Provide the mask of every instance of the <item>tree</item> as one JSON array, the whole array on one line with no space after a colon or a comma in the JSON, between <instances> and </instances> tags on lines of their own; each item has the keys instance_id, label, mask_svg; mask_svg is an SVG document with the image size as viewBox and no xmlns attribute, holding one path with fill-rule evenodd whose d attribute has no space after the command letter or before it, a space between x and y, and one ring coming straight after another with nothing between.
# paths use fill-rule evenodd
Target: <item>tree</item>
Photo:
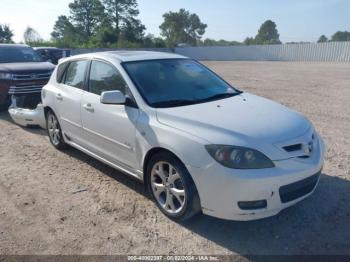
<instances>
[{"instance_id":1,"label":"tree","mask_svg":"<svg viewBox=\"0 0 350 262\"><path fill-rule=\"evenodd\" d=\"M317 43L323 43L328 42L328 38L324 35L323 35L318 39Z\"/></svg>"},{"instance_id":2,"label":"tree","mask_svg":"<svg viewBox=\"0 0 350 262\"><path fill-rule=\"evenodd\" d=\"M38 32L33 28L29 26L28 26L25 31L23 37L26 44L36 43L38 42L42 42L43 40Z\"/></svg>"},{"instance_id":3,"label":"tree","mask_svg":"<svg viewBox=\"0 0 350 262\"><path fill-rule=\"evenodd\" d=\"M63 16L59 16L54 26L53 31L51 34L52 38L55 40L62 40L66 38L70 35L75 33L75 29L73 25L69 20L67 16L61 15Z\"/></svg>"},{"instance_id":4,"label":"tree","mask_svg":"<svg viewBox=\"0 0 350 262\"><path fill-rule=\"evenodd\" d=\"M71 15L69 17L65 16L59 16L56 22L51 36L57 46L76 47L117 47L126 46L141 47L144 39L145 26L136 17L139 13L136 0L74 0L69 6Z\"/></svg>"},{"instance_id":5,"label":"tree","mask_svg":"<svg viewBox=\"0 0 350 262\"><path fill-rule=\"evenodd\" d=\"M157 37L153 36L155 35L149 34L145 36L143 40L143 47L148 48L165 48L166 46L165 40L159 37Z\"/></svg>"},{"instance_id":6,"label":"tree","mask_svg":"<svg viewBox=\"0 0 350 262\"><path fill-rule=\"evenodd\" d=\"M133 19L137 16L138 16L139 12L137 8L138 4L137 4L136 0L103 0L103 4L105 5L106 12L109 19L112 23L117 32L119 32L121 27L122 27L122 23L130 22Z\"/></svg>"},{"instance_id":7,"label":"tree","mask_svg":"<svg viewBox=\"0 0 350 262\"><path fill-rule=\"evenodd\" d=\"M92 39L92 40L94 47L101 47L106 48L111 46L112 45L117 43L119 38L119 37L114 28L110 25L104 23L104 24L99 27L96 34Z\"/></svg>"},{"instance_id":8,"label":"tree","mask_svg":"<svg viewBox=\"0 0 350 262\"><path fill-rule=\"evenodd\" d=\"M266 20L261 26L255 39L256 44L281 44L281 42L279 38L279 34L277 28L276 23L270 20Z\"/></svg>"},{"instance_id":9,"label":"tree","mask_svg":"<svg viewBox=\"0 0 350 262\"><path fill-rule=\"evenodd\" d=\"M7 25L1 25L0 23L0 43L13 43L12 36L13 38L13 33L9 26Z\"/></svg>"},{"instance_id":10,"label":"tree","mask_svg":"<svg viewBox=\"0 0 350 262\"><path fill-rule=\"evenodd\" d=\"M104 11L104 7L100 1L101 0L74 0L74 2L69 4L70 11L71 15L70 19L72 20L72 24L81 32L83 37L86 42L96 33L96 30L100 25L103 20Z\"/></svg>"},{"instance_id":11,"label":"tree","mask_svg":"<svg viewBox=\"0 0 350 262\"><path fill-rule=\"evenodd\" d=\"M140 20L133 18L129 18L129 19L125 21L123 26L121 30L121 34L123 38L124 39L130 42L142 42L142 41L144 37L144 32L146 29L144 25L142 24Z\"/></svg>"},{"instance_id":12,"label":"tree","mask_svg":"<svg viewBox=\"0 0 350 262\"><path fill-rule=\"evenodd\" d=\"M177 44L181 43L185 43L193 45L196 45L198 40L205 34L206 24L202 23L198 15L190 13L184 9L180 9L179 12L168 12L163 15L164 21L160 26L161 31L161 35L166 38L167 45L170 47L173 47Z\"/></svg>"},{"instance_id":13,"label":"tree","mask_svg":"<svg viewBox=\"0 0 350 262\"><path fill-rule=\"evenodd\" d=\"M74 43L79 43L81 38L81 37L80 33L76 29L67 16L61 15L63 16L59 16L54 26L53 31L51 34L52 38L55 42L57 42L58 46L67 47L73 47Z\"/></svg>"},{"instance_id":14,"label":"tree","mask_svg":"<svg viewBox=\"0 0 350 262\"><path fill-rule=\"evenodd\" d=\"M331 41L350 41L350 32L346 31L339 31L335 33L332 37Z\"/></svg>"},{"instance_id":15,"label":"tree","mask_svg":"<svg viewBox=\"0 0 350 262\"><path fill-rule=\"evenodd\" d=\"M256 43L255 39L252 37L248 37L244 40L244 44L247 45L255 45Z\"/></svg>"},{"instance_id":16,"label":"tree","mask_svg":"<svg viewBox=\"0 0 350 262\"><path fill-rule=\"evenodd\" d=\"M137 17L139 13L137 1L135 0L103 0L107 16L108 23L110 28L108 34L114 38L116 43L118 40L118 45L124 45L123 43L129 42L130 43L142 43L144 36L144 32L146 28ZM130 46L130 44L127 45Z\"/></svg>"},{"instance_id":17,"label":"tree","mask_svg":"<svg viewBox=\"0 0 350 262\"><path fill-rule=\"evenodd\" d=\"M289 42L286 42L286 44L295 44L293 45L299 44L297 45L304 44L310 44L312 43L307 41L303 41L295 42L297 41L293 41Z\"/></svg>"},{"instance_id":18,"label":"tree","mask_svg":"<svg viewBox=\"0 0 350 262\"><path fill-rule=\"evenodd\" d=\"M223 39L217 40L206 38L205 40L200 42L200 45L209 46L231 46L240 45L243 44L237 41L228 41Z\"/></svg>"}]
</instances>

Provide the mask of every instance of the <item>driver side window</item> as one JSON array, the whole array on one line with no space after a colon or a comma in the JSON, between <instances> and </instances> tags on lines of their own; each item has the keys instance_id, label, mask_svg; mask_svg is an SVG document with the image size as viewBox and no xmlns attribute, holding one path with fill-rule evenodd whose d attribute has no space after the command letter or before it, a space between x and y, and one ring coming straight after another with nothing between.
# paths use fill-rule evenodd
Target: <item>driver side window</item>
<instances>
[{"instance_id":1,"label":"driver side window","mask_svg":"<svg viewBox=\"0 0 350 262\"><path fill-rule=\"evenodd\" d=\"M126 84L124 80L121 75L115 67L106 63L99 61L92 61L90 72L89 85L89 92L93 93L100 96L102 92L109 91L120 91L125 95L126 89Z\"/></svg>"}]
</instances>

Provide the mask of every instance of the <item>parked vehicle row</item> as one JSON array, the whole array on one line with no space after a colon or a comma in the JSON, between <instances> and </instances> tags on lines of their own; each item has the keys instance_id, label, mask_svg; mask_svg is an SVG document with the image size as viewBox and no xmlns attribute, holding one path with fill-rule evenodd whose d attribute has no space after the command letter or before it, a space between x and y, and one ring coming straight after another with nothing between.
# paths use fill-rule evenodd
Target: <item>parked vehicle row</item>
<instances>
[{"instance_id":1,"label":"parked vehicle row","mask_svg":"<svg viewBox=\"0 0 350 262\"><path fill-rule=\"evenodd\" d=\"M186 220L200 212L215 217L232 220L252 220L272 216L304 199L313 193L318 183L323 165L325 148L324 143L311 123L302 115L272 101L236 89L200 63L179 55L153 52L131 52L123 51L80 55L63 60L54 71L48 84L42 90L42 100L50 142L58 149L72 146L95 158L144 182L158 207L167 216L176 220Z\"/></svg>"},{"instance_id":2,"label":"parked vehicle row","mask_svg":"<svg viewBox=\"0 0 350 262\"><path fill-rule=\"evenodd\" d=\"M35 52L41 57L42 61L45 61L50 62L56 65L57 65L60 59L65 57L69 57L71 52L69 49L61 49L53 47L34 47Z\"/></svg>"}]
</instances>

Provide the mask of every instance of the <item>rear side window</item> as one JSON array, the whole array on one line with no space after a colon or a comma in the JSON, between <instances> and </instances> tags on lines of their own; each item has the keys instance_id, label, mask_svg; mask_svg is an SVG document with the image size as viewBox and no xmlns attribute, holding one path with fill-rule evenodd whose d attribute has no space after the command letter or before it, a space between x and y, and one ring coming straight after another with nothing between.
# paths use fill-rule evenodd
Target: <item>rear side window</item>
<instances>
[{"instance_id":1,"label":"rear side window","mask_svg":"<svg viewBox=\"0 0 350 262\"><path fill-rule=\"evenodd\" d=\"M126 83L122 77L117 69L113 66L104 62L98 61L92 61L90 72L89 91L97 95L101 95L102 92L109 91L120 91L125 95L126 87Z\"/></svg>"},{"instance_id":2,"label":"rear side window","mask_svg":"<svg viewBox=\"0 0 350 262\"><path fill-rule=\"evenodd\" d=\"M65 76L64 84L71 86L76 88L83 89L84 85L85 75L87 66L89 62L85 60L82 60L78 61L74 61L70 63L67 69Z\"/></svg>"},{"instance_id":3,"label":"rear side window","mask_svg":"<svg viewBox=\"0 0 350 262\"><path fill-rule=\"evenodd\" d=\"M59 83L63 83L65 74L67 67L70 64L67 62L65 63L63 63L58 66L57 71L57 76L56 76L58 84Z\"/></svg>"}]
</instances>

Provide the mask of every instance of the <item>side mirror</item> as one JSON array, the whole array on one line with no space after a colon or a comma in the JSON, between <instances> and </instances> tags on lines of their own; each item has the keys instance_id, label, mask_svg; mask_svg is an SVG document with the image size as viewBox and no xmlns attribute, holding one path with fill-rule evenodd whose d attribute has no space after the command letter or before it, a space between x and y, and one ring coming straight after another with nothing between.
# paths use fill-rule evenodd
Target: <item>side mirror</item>
<instances>
[{"instance_id":1,"label":"side mirror","mask_svg":"<svg viewBox=\"0 0 350 262\"><path fill-rule=\"evenodd\" d=\"M101 94L100 102L103 104L119 105L123 105L126 103L126 99L125 95L122 92L118 91L106 91Z\"/></svg>"}]
</instances>

